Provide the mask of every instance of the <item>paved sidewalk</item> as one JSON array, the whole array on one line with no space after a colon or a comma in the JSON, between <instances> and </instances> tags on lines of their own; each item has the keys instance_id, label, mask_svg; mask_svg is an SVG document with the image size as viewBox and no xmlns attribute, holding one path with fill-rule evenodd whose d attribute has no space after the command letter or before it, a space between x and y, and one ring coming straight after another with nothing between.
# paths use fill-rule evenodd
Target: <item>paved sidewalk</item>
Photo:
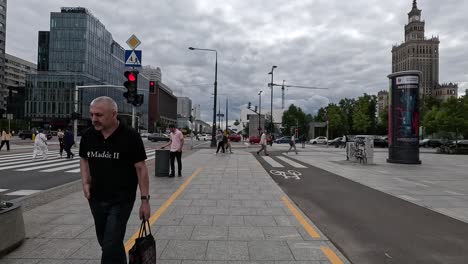
<instances>
[{"instance_id":1,"label":"paved sidewalk","mask_svg":"<svg viewBox=\"0 0 468 264\"><path fill-rule=\"evenodd\" d=\"M219 154L215 156L212 149L203 149L183 159L184 166L182 178L162 178L154 177L154 161L149 162L152 217L152 232L156 239L158 264L175 263L251 263L276 264L299 263L304 264L349 263L344 257L318 229L286 196L251 154L241 150L235 150L234 154ZM20 263L24 264L45 263L53 264L72 263L99 263L100 251L96 238L92 217L88 206L81 192L77 192L55 201L24 213L27 239L21 247L0 259L1 264ZM131 238L141 225L138 216L139 201L137 201L129 221L125 242Z\"/></svg>"},{"instance_id":2,"label":"paved sidewalk","mask_svg":"<svg viewBox=\"0 0 468 264\"><path fill-rule=\"evenodd\" d=\"M468 223L468 159L466 155L449 155L437 154L433 150L421 149L420 158L423 164L419 165L392 164L385 161L388 156L388 149L382 149L376 148L374 154L374 165L365 165L346 161L344 149L330 148L318 146L307 146L306 149L299 149L299 155L289 154L290 157L349 179L416 204ZM276 150L287 150L285 146L277 145Z\"/></svg>"}]
</instances>

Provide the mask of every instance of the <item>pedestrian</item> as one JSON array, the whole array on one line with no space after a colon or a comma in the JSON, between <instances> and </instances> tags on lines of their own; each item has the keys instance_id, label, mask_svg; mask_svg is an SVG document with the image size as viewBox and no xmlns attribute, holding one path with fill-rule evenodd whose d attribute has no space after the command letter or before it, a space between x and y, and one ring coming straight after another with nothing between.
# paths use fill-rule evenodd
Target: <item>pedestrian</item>
<instances>
[{"instance_id":1,"label":"pedestrian","mask_svg":"<svg viewBox=\"0 0 468 264\"><path fill-rule=\"evenodd\" d=\"M258 151L257 152L258 155L260 155L260 152L264 150L265 156L269 156L269 154L267 152L267 133L268 132L264 131L261 136L261 138L259 144L261 145L261 149Z\"/></svg>"},{"instance_id":2,"label":"pedestrian","mask_svg":"<svg viewBox=\"0 0 468 264\"><path fill-rule=\"evenodd\" d=\"M35 159L37 155L41 155L43 160L47 159L48 155L47 137L46 136L43 132L43 130L41 129L35 137L34 142L33 155L33 159Z\"/></svg>"},{"instance_id":3,"label":"pedestrian","mask_svg":"<svg viewBox=\"0 0 468 264\"><path fill-rule=\"evenodd\" d=\"M67 159L73 159L74 157L74 155L71 150L72 147L75 143L74 138L74 134L71 127L68 127L64 134L64 148L67 154Z\"/></svg>"},{"instance_id":4,"label":"pedestrian","mask_svg":"<svg viewBox=\"0 0 468 264\"><path fill-rule=\"evenodd\" d=\"M2 147L6 144L7 151L10 151L10 144L11 136L10 131L6 132L7 131L3 130L1 136L1 141L0 150L1 152Z\"/></svg>"},{"instance_id":5,"label":"pedestrian","mask_svg":"<svg viewBox=\"0 0 468 264\"><path fill-rule=\"evenodd\" d=\"M181 131L175 127L176 126L172 124L168 126L171 132L170 135L170 141L165 145L160 148L164 148L170 145L170 158L171 172L169 176L170 177L175 177L175 160L177 157L178 172L178 176L181 177L182 175L182 163L181 159L182 155L182 150L184 142L184 137Z\"/></svg>"},{"instance_id":6,"label":"pedestrian","mask_svg":"<svg viewBox=\"0 0 468 264\"><path fill-rule=\"evenodd\" d=\"M138 216L143 220L148 220L150 216L149 191L149 181L147 167L145 161L147 157L143 142L138 132L132 128L126 126L117 119L118 108L116 102L110 97L102 96L93 100L90 105L90 114L92 126L85 131L81 138L79 152L80 158L80 167L84 196L88 201L95 225L97 239L102 251L100 264L127 264L126 252L123 241L125 236L127 223L135 202L137 185L139 186L141 197L141 203Z\"/></svg>"},{"instance_id":7,"label":"pedestrian","mask_svg":"<svg viewBox=\"0 0 468 264\"><path fill-rule=\"evenodd\" d=\"M223 139L225 140L225 150L227 153L228 148L231 154L233 153L232 151L231 142L229 138L229 133L227 131L226 129Z\"/></svg>"},{"instance_id":8,"label":"pedestrian","mask_svg":"<svg viewBox=\"0 0 468 264\"><path fill-rule=\"evenodd\" d=\"M225 153L225 149L223 139L223 135L222 130L218 130L218 134L216 136L217 145L217 149L216 153L217 155L221 147L222 149L222 153Z\"/></svg>"},{"instance_id":9,"label":"pedestrian","mask_svg":"<svg viewBox=\"0 0 468 264\"><path fill-rule=\"evenodd\" d=\"M298 152L296 148L295 137L294 133L291 137L290 141L289 143L290 147L288 151L285 153L289 153L289 150L290 152L293 147L294 149L294 150L297 156Z\"/></svg>"},{"instance_id":10,"label":"pedestrian","mask_svg":"<svg viewBox=\"0 0 468 264\"><path fill-rule=\"evenodd\" d=\"M341 148L346 148L347 138L346 134L345 136L344 134L341 140Z\"/></svg>"},{"instance_id":11,"label":"pedestrian","mask_svg":"<svg viewBox=\"0 0 468 264\"><path fill-rule=\"evenodd\" d=\"M306 140L307 140L306 135L302 135L302 141L301 139L302 144L302 148L305 148Z\"/></svg>"},{"instance_id":12,"label":"pedestrian","mask_svg":"<svg viewBox=\"0 0 468 264\"><path fill-rule=\"evenodd\" d=\"M64 132L60 129L58 129L57 135L59 142L60 151L60 155L61 157L63 156L64 144Z\"/></svg>"}]
</instances>

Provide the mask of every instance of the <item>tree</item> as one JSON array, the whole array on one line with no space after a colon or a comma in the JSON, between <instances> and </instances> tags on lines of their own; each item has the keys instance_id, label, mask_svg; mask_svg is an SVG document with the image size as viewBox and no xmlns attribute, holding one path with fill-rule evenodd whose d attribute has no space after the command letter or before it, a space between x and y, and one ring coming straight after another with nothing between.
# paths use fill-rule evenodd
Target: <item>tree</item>
<instances>
[{"instance_id":1,"label":"tree","mask_svg":"<svg viewBox=\"0 0 468 264\"><path fill-rule=\"evenodd\" d=\"M329 138L333 138L344 133L345 133L345 125L344 125L346 117L341 108L338 106L334 104L329 104L326 108L329 124L328 123L329 129Z\"/></svg>"},{"instance_id":2,"label":"tree","mask_svg":"<svg viewBox=\"0 0 468 264\"><path fill-rule=\"evenodd\" d=\"M306 134L308 133L308 129L309 123L312 118L310 115L306 115L302 110L300 107L297 107L293 104L289 106L288 110L283 113L283 119L282 124L284 128L284 131L283 129L285 135L290 135L294 132L293 129L295 128L299 128L299 134Z\"/></svg>"},{"instance_id":3,"label":"tree","mask_svg":"<svg viewBox=\"0 0 468 264\"><path fill-rule=\"evenodd\" d=\"M384 108L382 112L379 113L379 118L377 128L377 134L388 134L388 108Z\"/></svg>"},{"instance_id":4,"label":"tree","mask_svg":"<svg viewBox=\"0 0 468 264\"><path fill-rule=\"evenodd\" d=\"M345 131L343 131L347 134L351 134L353 132L352 128L353 124L353 113L356 101L357 100L353 99L343 98L345 99L340 100L339 105L343 113L345 118L344 123L344 127Z\"/></svg>"},{"instance_id":5,"label":"tree","mask_svg":"<svg viewBox=\"0 0 468 264\"><path fill-rule=\"evenodd\" d=\"M354 131L358 133L369 134L374 134L376 129L377 120L376 119L376 109L377 99L375 95L364 94L364 95L358 98L355 104L353 111L353 116L352 114L353 122L352 127Z\"/></svg>"},{"instance_id":6,"label":"tree","mask_svg":"<svg viewBox=\"0 0 468 264\"><path fill-rule=\"evenodd\" d=\"M240 124L239 120L236 119L234 123L233 124L234 126L238 126Z\"/></svg>"},{"instance_id":7,"label":"tree","mask_svg":"<svg viewBox=\"0 0 468 264\"><path fill-rule=\"evenodd\" d=\"M459 135L468 136L468 100L466 96L461 98L450 98L445 102L441 103L440 106L435 105L424 115L422 123L425 127L428 134L437 133L444 137L458 139Z\"/></svg>"}]
</instances>

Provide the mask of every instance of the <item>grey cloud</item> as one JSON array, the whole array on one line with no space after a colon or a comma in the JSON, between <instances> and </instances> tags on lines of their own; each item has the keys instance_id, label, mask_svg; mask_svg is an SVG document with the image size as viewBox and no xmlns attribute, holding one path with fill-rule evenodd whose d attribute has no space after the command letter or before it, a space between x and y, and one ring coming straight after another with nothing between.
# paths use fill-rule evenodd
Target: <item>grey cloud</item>
<instances>
[{"instance_id":1,"label":"grey cloud","mask_svg":"<svg viewBox=\"0 0 468 264\"><path fill-rule=\"evenodd\" d=\"M391 47L403 41L405 24L412 0L383 1L375 0L358 0L348 1L326 0L286 1L186 1L137 1L137 8L131 8L127 1L102 0L98 1L82 0L67 4L87 7L99 18L122 46L126 47L125 40L134 32L142 41L143 63L161 67L164 82L171 86L177 94L191 97L194 104L202 105L202 115L206 121L211 120L212 98L214 75L214 54L209 52L189 51L188 46L218 49L218 92L229 95L231 119L238 118L240 110L248 101L257 102L259 89L264 89L264 103L270 105L269 89L266 85L270 80L268 73L272 65L279 65L275 72L275 83L280 83L284 79L290 84L327 87L327 91L290 89L286 91L286 107L293 102L312 113L329 102L337 102L344 97L357 97L365 92L373 94L388 87L387 75L391 72ZM443 2L419 0L418 5L423 11L423 18L426 22L426 36L440 35L440 80L460 82L463 91L468 86L466 52L468 45L468 34L464 28L467 23L468 2L449 0ZM37 31L49 29L49 13L65 5L63 0L26 0L22 1L8 1L7 52L35 62L37 54ZM281 93L279 88L274 89L274 107L281 107Z\"/></svg>"}]
</instances>

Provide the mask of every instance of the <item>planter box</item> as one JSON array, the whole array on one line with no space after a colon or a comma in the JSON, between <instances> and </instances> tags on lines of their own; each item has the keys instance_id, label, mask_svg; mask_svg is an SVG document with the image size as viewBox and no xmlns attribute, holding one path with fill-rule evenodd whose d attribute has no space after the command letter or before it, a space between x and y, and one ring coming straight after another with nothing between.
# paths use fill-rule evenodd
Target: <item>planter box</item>
<instances>
[{"instance_id":1,"label":"planter box","mask_svg":"<svg viewBox=\"0 0 468 264\"><path fill-rule=\"evenodd\" d=\"M0 209L0 232L1 236L0 243L0 256L1 256L14 249L20 245L23 241L25 237L25 232L23 216L21 205L14 205L4 209Z\"/></svg>"}]
</instances>

